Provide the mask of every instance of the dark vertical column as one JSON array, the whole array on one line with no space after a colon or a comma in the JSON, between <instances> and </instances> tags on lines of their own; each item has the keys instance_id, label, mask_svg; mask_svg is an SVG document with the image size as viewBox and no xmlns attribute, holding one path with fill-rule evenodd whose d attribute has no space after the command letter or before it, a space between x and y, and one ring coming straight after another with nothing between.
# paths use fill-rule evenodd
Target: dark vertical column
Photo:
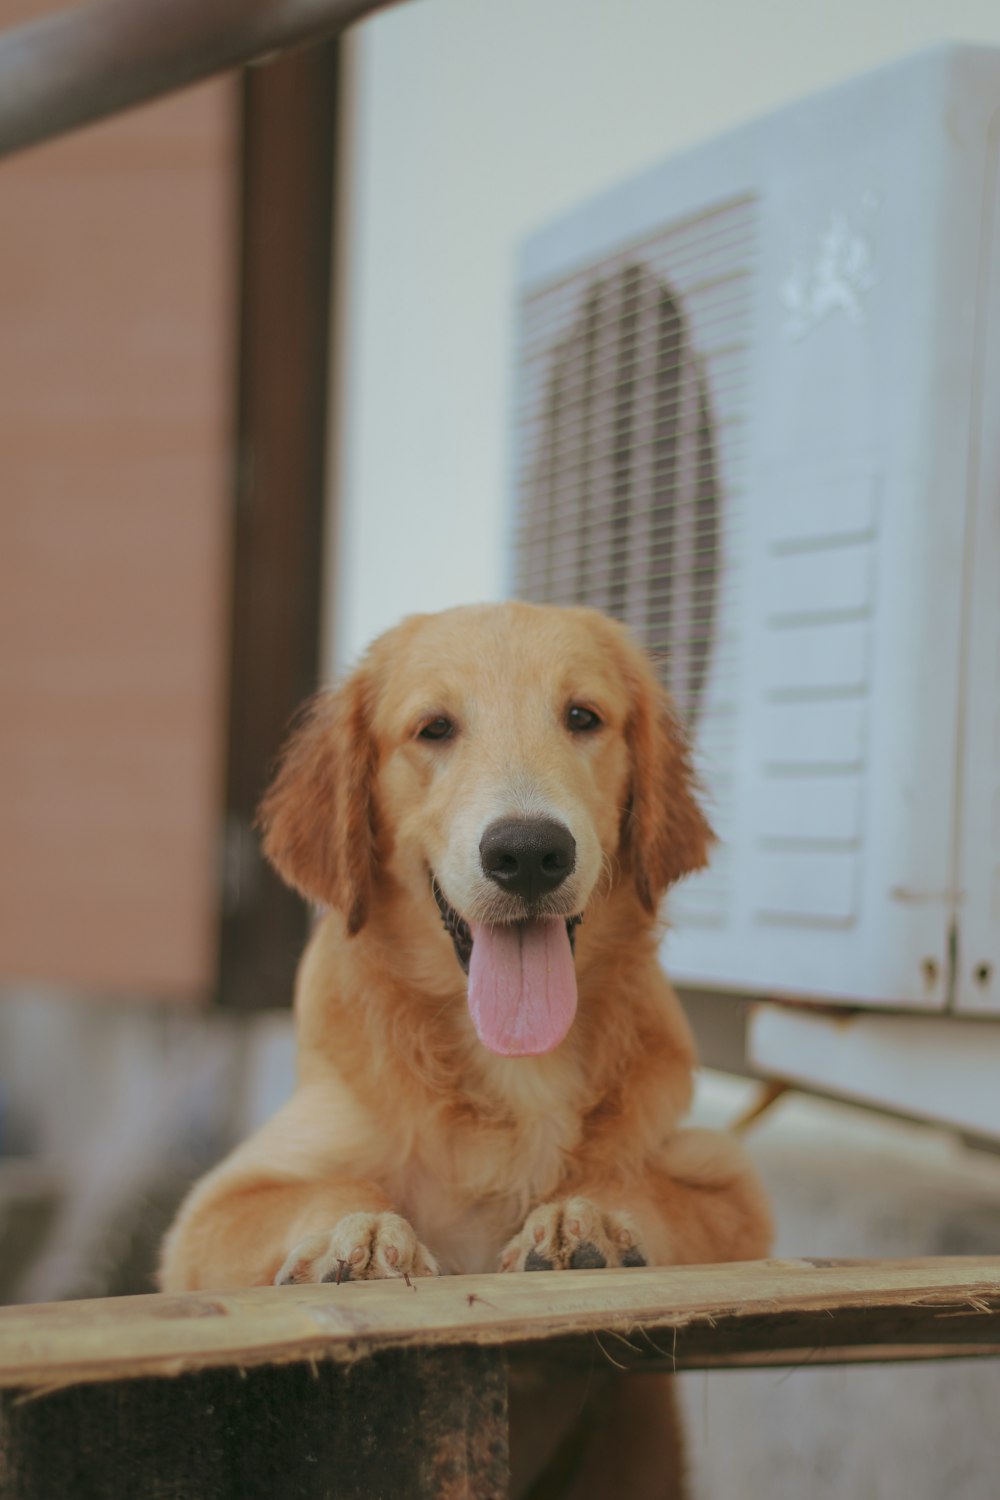
<instances>
[{"instance_id":1,"label":"dark vertical column","mask_svg":"<svg viewBox=\"0 0 1000 1500\"><path fill-rule=\"evenodd\" d=\"M288 1003L296 961L306 933L305 907L262 862L252 824L257 804L294 709L317 685L323 552L335 154L338 107L339 46L331 41L246 73L244 85L237 496L235 508L231 662L220 990L223 1003L248 1008Z\"/></svg>"}]
</instances>

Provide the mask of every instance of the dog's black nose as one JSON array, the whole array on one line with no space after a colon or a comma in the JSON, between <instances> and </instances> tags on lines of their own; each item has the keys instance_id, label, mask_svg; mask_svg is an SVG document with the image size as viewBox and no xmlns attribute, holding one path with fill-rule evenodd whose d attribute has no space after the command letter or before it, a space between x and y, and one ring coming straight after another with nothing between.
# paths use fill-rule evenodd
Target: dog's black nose
<instances>
[{"instance_id":1,"label":"dog's black nose","mask_svg":"<svg viewBox=\"0 0 1000 1500\"><path fill-rule=\"evenodd\" d=\"M551 819L499 819L487 827L480 844L481 865L486 875L504 890L519 895L529 902L533 902L559 886L575 868L576 843L566 825Z\"/></svg>"}]
</instances>

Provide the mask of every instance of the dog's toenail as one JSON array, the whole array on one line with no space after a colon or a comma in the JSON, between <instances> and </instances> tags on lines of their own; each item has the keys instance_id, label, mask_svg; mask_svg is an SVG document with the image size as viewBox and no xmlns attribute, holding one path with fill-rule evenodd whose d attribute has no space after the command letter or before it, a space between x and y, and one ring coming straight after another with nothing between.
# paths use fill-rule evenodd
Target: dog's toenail
<instances>
[{"instance_id":1,"label":"dog's toenail","mask_svg":"<svg viewBox=\"0 0 1000 1500\"><path fill-rule=\"evenodd\" d=\"M535 1249L530 1249L525 1260L525 1271L550 1271L554 1269L553 1261L543 1256L539 1255Z\"/></svg>"},{"instance_id":2,"label":"dog's toenail","mask_svg":"<svg viewBox=\"0 0 1000 1500\"><path fill-rule=\"evenodd\" d=\"M569 1233L578 1237L581 1232L581 1222L577 1219L574 1219L567 1221L566 1228Z\"/></svg>"},{"instance_id":3,"label":"dog's toenail","mask_svg":"<svg viewBox=\"0 0 1000 1500\"><path fill-rule=\"evenodd\" d=\"M384 1259L388 1264L393 1266L397 1265L399 1258L399 1250L395 1247L390 1245L384 1248L383 1253Z\"/></svg>"},{"instance_id":4,"label":"dog's toenail","mask_svg":"<svg viewBox=\"0 0 1000 1500\"><path fill-rule=\"evenodd\" d=\"M349 1259L351 1263L356 1265L361 1263L364 1259L366 1254L364 1247L359 1246L350 1252Z\"/></svg>"},{"instance_id":5,"label":"dog's toenail","mask_svg":"<svg viewBox=\"0 0 1000 1500\"><path fill-rule=\"evenodd\" d=\"M539 1225L534 1229L533 1236L536 1243L540 1243L544 1239L545 1233L544 1226Z\"/></svg>"},{"instance_id":6,"label":"dog's toenail","mask_svg":"<svg viewBox=\"0 0 1000 1500\"><path fill-rule=\"evenodd\" d=\"M647 1262L645 1258L637 1248L633 1248L626 1251L622 1258L621 1264L626 1267L635 1267L646 1266Z\"/></svg>"}]
</instances>

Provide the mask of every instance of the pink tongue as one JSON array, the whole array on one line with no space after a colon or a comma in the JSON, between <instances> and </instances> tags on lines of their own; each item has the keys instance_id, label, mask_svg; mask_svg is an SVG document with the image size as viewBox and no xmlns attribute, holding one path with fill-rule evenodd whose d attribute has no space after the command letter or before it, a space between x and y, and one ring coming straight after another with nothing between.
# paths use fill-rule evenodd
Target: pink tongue
<instances>
[{"instance_id":1,"label":"pink tongue","mask_svg":"<svg viewBox=\"0 0 1000 1500\"><path fill-rule=\"evenodd\" d=\"M473 945L469 969L468 1003L477 1034L486 1047L503 1056L539 1055L553 1050L565 1038L574 1018L577 1002L577 990L572 950L563 918L498 926L472 925Z\"/></svg>"}]
</instances>

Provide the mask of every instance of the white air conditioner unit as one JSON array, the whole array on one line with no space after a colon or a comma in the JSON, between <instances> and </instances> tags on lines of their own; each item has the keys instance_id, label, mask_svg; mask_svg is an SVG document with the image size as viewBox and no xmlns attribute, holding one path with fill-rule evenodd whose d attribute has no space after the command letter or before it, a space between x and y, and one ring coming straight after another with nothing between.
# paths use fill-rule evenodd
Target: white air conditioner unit
<instances>
[{"instance_id":1,"label":"white air conditioner unit","mask_svg":"<svg viewBox=\"0 0 1000 1500\"><path fill-rule=\"evenodd\" d=\"M963 47L939 49L790 108L626 182L551 226L526 245L521 266L517 428L518 530L514 591L530 599L591 604L629 621L657 656L691 729L720 844L709 871L680 886L670 902L669 972L683 985L815 1001L990 1015L1000 1006L1000 51Z\"/></svg>"}]
</instances>

